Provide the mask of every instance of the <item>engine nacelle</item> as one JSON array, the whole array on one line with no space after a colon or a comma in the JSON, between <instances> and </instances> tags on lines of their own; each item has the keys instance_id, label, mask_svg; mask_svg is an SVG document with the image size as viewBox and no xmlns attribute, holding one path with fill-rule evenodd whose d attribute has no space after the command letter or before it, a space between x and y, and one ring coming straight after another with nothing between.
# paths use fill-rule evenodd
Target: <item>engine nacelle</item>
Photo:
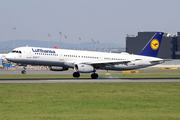
<instances>
[{"instance_id":1,"label":"engine nacelle","mask_svg":"<svg viewBox=\"0 0 180 120\"><path fill-rule=\"evenodd\" d=\"M47 67L52 71L65 71L69 69L65 67L52 66Z\"/></svg>"},{"instance_id":2,"label":"engine nacelle","mask_svg":"<svg viewBox=\"0 0 180 120\"><path fill-rule=\"evenodd\" d=\"M83 73L88 73L95 72L95 71L94 67L89 65L83 64L75 64L74 69L76 72Z\"/></svg>"}]
</instances>

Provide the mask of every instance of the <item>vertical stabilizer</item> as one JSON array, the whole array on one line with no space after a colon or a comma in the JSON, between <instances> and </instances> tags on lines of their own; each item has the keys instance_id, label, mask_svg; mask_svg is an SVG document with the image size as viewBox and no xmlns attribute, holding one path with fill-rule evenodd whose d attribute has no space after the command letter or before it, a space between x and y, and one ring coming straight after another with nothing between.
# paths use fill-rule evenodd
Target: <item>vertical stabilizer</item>
<instances>
[{"instance_id":1,"label":"vertical stabilizer","mask_svg":"<svg viewBox=\"0 0 180 120\"><path fill-rule=\"evenodd\" d=\"M160 47L163 34L163 32L157 32L150 40L140 53L138 55L146 56L157 57L158 53Z\"/></svg>"}]
</instances>

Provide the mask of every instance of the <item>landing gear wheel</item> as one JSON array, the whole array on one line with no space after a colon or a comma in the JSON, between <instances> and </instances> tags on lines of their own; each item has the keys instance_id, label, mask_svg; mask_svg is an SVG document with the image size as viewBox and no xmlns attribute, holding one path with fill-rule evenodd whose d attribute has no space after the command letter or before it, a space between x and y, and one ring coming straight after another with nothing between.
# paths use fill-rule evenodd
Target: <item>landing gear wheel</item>
<instances>
[{"instance_id":1,"label":"landing gear wheel","mask_svg":"<svg viewBox=\"0 0 180 120\"><path fill-rule=\"evenodd\" d=\"M97 73L93 73L92 75L91 73L91 78L93 79L97 79L98 78L98 74Z\"/></svg>"},{"instance_id":2,"label":"landing gear wheel","mask_svg":"<svg viewBox=\"0 0 180 120\"><path fill-rule=\"evenodd\" d=\"M21 72L22 74L26 74L26 66L28 65L24 65L23 68L23 70Z\"/></svg>"},{"instance_id":3,"label":"landing gear wheel","mask_svg":"<svg viewBox=\"0 0 180 120\"><path fill-rule=\"evenodd\" d=\"M24 70L21 71L22 74L26 74L26 71Z\"/></svg>"},{"instance_id":4,"label":"landing gear wheel","mask_svg":"<svg viewBox=\"0 0 180 120\"><path fill-rule=\"evenodd\" d=\"M73 75L73 77L78 77L76 78L80 77L80 73L78 72L74 72Z\"/></svg>"}]
</instances>

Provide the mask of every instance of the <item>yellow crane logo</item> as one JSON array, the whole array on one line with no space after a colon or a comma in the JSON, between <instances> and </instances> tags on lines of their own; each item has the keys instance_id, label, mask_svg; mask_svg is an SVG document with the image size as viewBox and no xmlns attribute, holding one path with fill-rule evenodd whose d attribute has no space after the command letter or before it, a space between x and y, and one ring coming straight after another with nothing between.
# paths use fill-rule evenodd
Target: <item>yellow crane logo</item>
<instances>
[{"instance_id":1,"label":"yellow crane logo","mask_svg":"<svg viewBox=\"0 0 180 120\"><path fill-rule=\"evenodd\" d=\"M151 47L153 50L157 50L159 47L159 41L157 39L153 39L151 42Z\"/></svg>"}]
</instances>

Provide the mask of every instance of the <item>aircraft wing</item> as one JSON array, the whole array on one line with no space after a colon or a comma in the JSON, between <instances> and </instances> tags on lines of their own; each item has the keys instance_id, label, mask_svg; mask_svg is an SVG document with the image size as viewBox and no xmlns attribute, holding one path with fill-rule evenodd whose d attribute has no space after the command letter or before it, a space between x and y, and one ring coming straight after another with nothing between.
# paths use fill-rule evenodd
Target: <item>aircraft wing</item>
<instances>
[{"instance_id":1,"label":"aircraft wing","mask_svg":"<svg viewBox=\"0 0 180 120\"><path fill-rule=\"evenodd\" d=\"M112 61L113 60L109 61L96 61L92 62L94 61L90 62L84 62L80 64L85 64L90 65L96 67L101 67L109 65L113 65L122 64L126 64L130 62L131 61L114 61L116 60Z\"/></svg>"}]
</instances>

